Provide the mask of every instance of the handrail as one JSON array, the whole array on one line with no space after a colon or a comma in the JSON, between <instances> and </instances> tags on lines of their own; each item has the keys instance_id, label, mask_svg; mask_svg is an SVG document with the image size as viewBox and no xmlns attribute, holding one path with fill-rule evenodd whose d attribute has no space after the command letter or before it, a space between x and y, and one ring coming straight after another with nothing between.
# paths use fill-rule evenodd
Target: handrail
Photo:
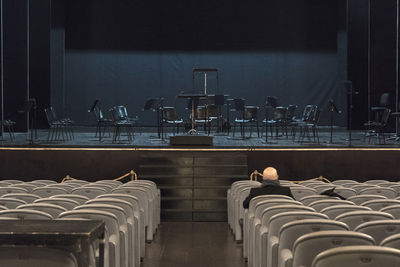
<instances>
[{"instance_id":1,"label":"handrail","mask_svg":"<svg viewBox=\"0 0 400 267\"><path fill-rule=\"evenodd\" d=\"M319 181L317 180L323 181L329 183L331 183L331 181L326 178L322 176L320 176L318 177L306 180L298 181L291 181L289 182L298 183L306 181ZM250 175L250 179L251 181L256 180L258 179L254 178L254 177L258 175L258 176L262 176L263 174L259 172L257 171L259 170L254 170Z\"/></svg>"},{"instance_id":2,"label":"handrail","mask_svg":"<svg viewBox=\"0 0 400 267\"><path fill-rule=\"evenodd\" d=\"M132 170L128 173L127 173L120 177L114 179L112 180L119 181L129 176L132 178L129 180L133 181L138 180L138 176L137 173ZM70 175L66 175L62 180L61 183L64 183L65 181L72 180L79 180L81 179L71 177Z\"/></svg>"}]
</instances>

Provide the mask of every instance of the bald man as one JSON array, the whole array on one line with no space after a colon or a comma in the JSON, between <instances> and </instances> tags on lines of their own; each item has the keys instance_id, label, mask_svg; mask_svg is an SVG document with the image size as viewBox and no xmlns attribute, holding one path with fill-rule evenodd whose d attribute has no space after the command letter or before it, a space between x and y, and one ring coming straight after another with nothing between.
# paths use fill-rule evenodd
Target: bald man
<instances>
[{"instance_id":1,"label":"bald man","mask_svg":"<svg viewBox=\"0 0 400 267\"><path fill-rule=\"evenodd\" d=\"M280 185L279 180L279 176L276 169L272 167L268 167L264 169L263 174L263 181L260 187L255 188L251 188L250 192L248 197L244 200L243 205L244 208L247 209L249 208L249 204L251 199L257 196L264 195L278 194L279 195L286 195L291 197L294 198L291 192L290 188L286 187Z\"/></svg>"}]
</instances>

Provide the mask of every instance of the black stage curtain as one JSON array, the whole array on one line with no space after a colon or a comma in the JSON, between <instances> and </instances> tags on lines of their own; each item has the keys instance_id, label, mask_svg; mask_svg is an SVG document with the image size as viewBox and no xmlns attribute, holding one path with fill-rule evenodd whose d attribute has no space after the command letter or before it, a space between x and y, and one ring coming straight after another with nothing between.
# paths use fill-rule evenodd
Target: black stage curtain
<instances>
[{"instance_id":1,"label":"black stage curtain","mask_svg":"<svg viewBox=\"0 0 400 267\"><path fill-rule=\"evenodd\" d=\"M65 6L65 88L53 91L52 99L57 99L56 109L63 110L79 123L95 122L92 116L86 112L94 98L101 98L103 110L118 104L126 105L130 113L140 115L146 124L153 122L154 114L141 112L146 98L161 96L165 97L165 105L177 105L182 113L186 100L176 100L175 96L182 90L192 90L192 68L218 68L220 77L219 93L228 94L232 97L245 97L247 105L262 105L265 97L270 95L278 97L281 105L299 104L299 115L306 104L318 104L323 109L322 124L329 124L328 100L334 98L341 109L345 109L346 95L341 84L346 78L346 65L343 32L340 28L341 6L337 0L279 0L257 1L176 1L151 0L147 1L129 0L68 0ZM337 124L346 125L346 118L344 114L335 119ZM210 76L208 89L215 92L215 83Z\"/></svg>"}]
</instances>

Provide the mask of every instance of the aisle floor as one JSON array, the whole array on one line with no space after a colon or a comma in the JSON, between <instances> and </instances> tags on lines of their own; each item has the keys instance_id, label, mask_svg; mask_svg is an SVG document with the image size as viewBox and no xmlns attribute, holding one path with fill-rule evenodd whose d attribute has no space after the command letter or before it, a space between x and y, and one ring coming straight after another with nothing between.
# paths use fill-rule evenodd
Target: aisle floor
<instances>
[{"instance_id":1,"label":"aisle floor","mask_svg":"<svg viewBox=\"0 0 400 267\"><path fill-rule=\"evenodd\" d=\"M146 256L141 266L144 267L184 267L188 266L193 267L245 267L246 265L242 257L242 245L236 243L227 223L225 222L166 222L161 224L155 239L152 243L147 245Z\"/></svg>"}]
</instances>

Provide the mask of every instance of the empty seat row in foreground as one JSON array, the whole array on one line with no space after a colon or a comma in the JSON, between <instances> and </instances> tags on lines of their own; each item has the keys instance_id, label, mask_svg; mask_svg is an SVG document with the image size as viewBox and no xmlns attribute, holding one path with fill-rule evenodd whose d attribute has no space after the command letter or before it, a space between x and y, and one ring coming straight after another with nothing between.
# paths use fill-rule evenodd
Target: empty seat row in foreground
<instances>
[{"instance_id":1,"label":"empty seat row in foreground","mask_svg":"<svg viewBox=\"0 0 400 267\"><path fill-rule=\"evenodd\" d=\"M145 254L145 241L151 242L160 222L160 192L154 182L143 180L133 181L123 184L119 181L105 180L92 183L79 180L73 180L62 183L49 182L45 185L46 181L24 182L16 181L12 184L1 184L0 193L0 220L28 219L53 220L100 220L105 222L107 231L105 260L106 266L140 266L140 260ZM93 256L93 265L95 260Z\"/></svg>"}]
</instances>

